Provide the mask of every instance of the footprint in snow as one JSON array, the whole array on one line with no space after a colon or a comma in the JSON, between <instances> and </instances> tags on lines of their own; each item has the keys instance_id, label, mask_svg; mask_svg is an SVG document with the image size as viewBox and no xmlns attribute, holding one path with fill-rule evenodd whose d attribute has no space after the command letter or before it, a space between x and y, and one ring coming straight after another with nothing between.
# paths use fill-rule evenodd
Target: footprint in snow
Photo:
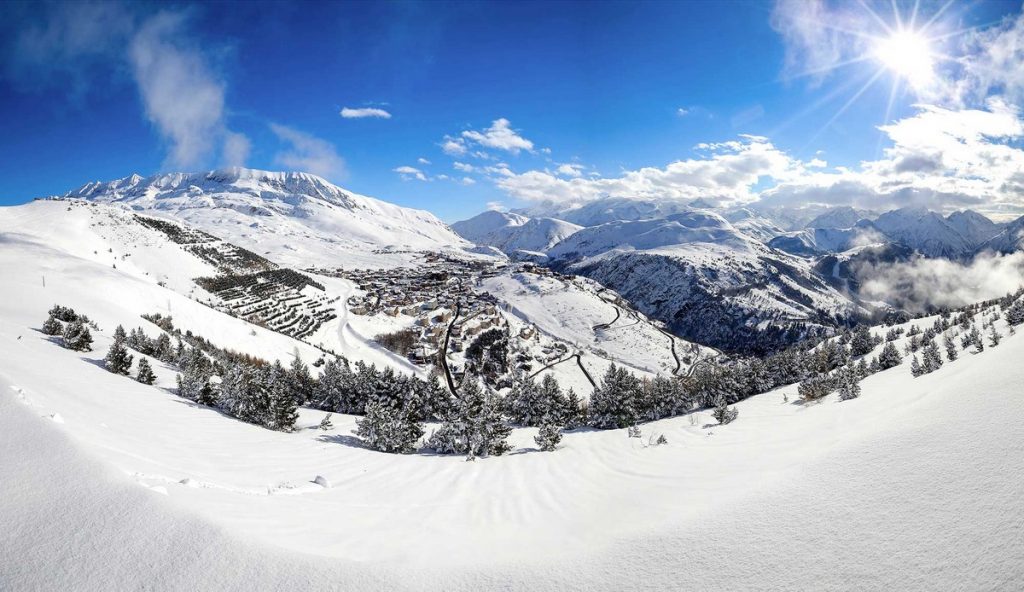
<instances>
[{"instance_id":1,"label":"footprint in snow","mask_svg":"<svg viewBox=\"0 0 1024 592\"><path fill-rule=\"evenodd\" d=\"M55 413L50 415L49 414L48 418L55 423L60 424L64 424L65 422L64 418L58 413Z\"/></svg>"}]
</instances>

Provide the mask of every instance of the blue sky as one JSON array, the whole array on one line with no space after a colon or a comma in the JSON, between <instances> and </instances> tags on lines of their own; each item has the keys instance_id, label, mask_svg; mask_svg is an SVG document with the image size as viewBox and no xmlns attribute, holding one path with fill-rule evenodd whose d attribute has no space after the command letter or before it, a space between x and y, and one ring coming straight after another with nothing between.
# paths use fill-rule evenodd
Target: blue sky
<instances>
[{"instance_id":1,"label":"blue sky","mask_svg":"<svg viewBox=\"0 0 1024 592\"><path fill-rule=\"evenodd\" d=\"M1008 215L1022 210L1014 179L1024 186L1020 155L1020 73L978 74L1021 62L993 51L1024 31L1017 2L987 2L970 5L920 2L915 20L934 60L924 83L875 49L915 13L914 3L860 5L802 0L798 2L524 3L127 4L123 3L14 4L3 25L0 107L4 122L0 147L0 205L63 192L89 181L174 170L204 170L235 163L255 168L310 170L356 192L435 212L447 221L462 219L489 207L523 207L546 201L567 206L608 194L683 199L705 196L725 204L768 198L787 204L829 196L830 203L888 204L906 200L944 207L973 206ZM991 171L967 170L994 150L1008 151L1010 166ZM986 186L951 185L950 177L981 175ZM899 188L880 180L887 173L904 176ZM980 127L964 136L963 121ZM911 170L905 163L933 163Z\"/></svg>"}]
</instances>

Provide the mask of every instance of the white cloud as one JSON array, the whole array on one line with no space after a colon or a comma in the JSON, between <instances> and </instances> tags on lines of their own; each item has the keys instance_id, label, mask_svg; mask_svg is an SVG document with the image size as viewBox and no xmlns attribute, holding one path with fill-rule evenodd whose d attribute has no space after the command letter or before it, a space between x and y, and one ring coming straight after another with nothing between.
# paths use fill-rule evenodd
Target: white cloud
<instances>
[{"instance_id":1,"label":"white cloud","mask_svg":"<svg viewBox=\"0 0 1024 592\"><path fill-rule=\"evenodd\" d=\"M649 167L625 172L620 176L611 178L598 176L563 178L546 171L532 170L517 175L504 167L489 171L497 174L496 185L515 198L537 201L546 200L569 204L577 204L605 197L626 197L680 199L706 198L731 202L750 202L758 196L752 189L762 178L787 179L799 174L801 166L762 137L744 136L740 140L713 144L702 144L698 148L712 152L708 158L675 161L663 168Z\"/></svg>"},{"instance_id":2,"label":"white cloud","mask_svg":"<svg viewBox=\"0 0 1024 592\"><path fill-rule=\"evenodd\" d=\"M585 167L579 164L571 163L566 163L558 166L556 170L558 174L568 177L580 177Z\"/></svg>"},{"instance_id":3,"label":"white cloud","mask_svg":"<svg viewBox=\"0 0 1024 592\"><path fill-rule=\"evenodd\" d=\"M168 142L170 151L166 163L172 166L190 168L205 162L210 155L217 139L223 131L224 85L212 72L198 48L188 43L184 17L181 13L161 12L149 19L136 33L129 46L129 57L133 74L139 89L147 117Z\"/></svg>"},{"instance_id":4,"label":"white cloud","mask_svg":"<svg viewBox=\"0 0 1024 592\"><path fill-rule=\"evenodd\" d=\"M466 163L456 161L452 164L454 169L462 172L472 172L476 169L474 166Z\"/></svg>"},{"instance_id":5,"label":"white cloud","mask_svg":"<svg viewBox=\"0 0 1024 592\"><path fill-rule=\"evenodd\" d=\"M881 300L912 311L923 312L934 307L954 307L1002 296L1019 288L1024 276L1024 251L1006 255L985 253L966 263L940 259L916 258L906 262L890 263L863 263L857 270L858 277L862 278L861 295L872 300Z\"/></svg>"},{"instance_id":6,"label":"white cloud","mask_svg":"<svg viewBox=\"0 0 1024 592\"><path fill-rule=\"evenodd\" d=\"M467 148L464 140L460 138L455 138L448 136L446 136L440 145L444 153L454 156L460 156L467 153Z\"/></svg>"},{"instance_id":7,"label":"white cloud","mask_svg":"<svg viewBox=\"0 0 1024 592\"><path fill-rule=\"evenodd\" d=\"M678 116L682 117L687 115L690 114L690 110L686 108L682 107L679 107L676 112Z\"/></svg>"},{"instance_id":8,"label":"white cloud","mask_svg":"<svg viewBox=\"0 0 1024 592\"><path fill-rule=\"evenodd\" d=\"M393 115L384 109L367 107L361 108L355 108L343 107L340 112L341 117L347 119L370 118L390 119Z\"/></svg>"},{"instance_id":9,"label":"white cloud","mask_svg":"<svg viewBox=\"0 0 1024 592\"><path fill-rule=\"evenodd\" d=\"M428 159L421 157L417 159L417 163L424 165L429 165L432 163Z\"/></svg>"},{"instance_id":10,"label":"white cloud","mask_svg":"<svg viewBox=\"0 0 1024 592\"><path fill-rule=\"evenodd\" d=\"M1024 124L1017 110L998 100L991 100L988 109L966 109L954 110L920 104L918 113L880 128L893 143L879 160L862 162L857 169L839 168L834 173L822 172L807 173L764 191L762 197L766 202L778 204L821 203L879 209L914 205L944 211L970 206L994 217L1024 213L1024 151L1016 146L1024 134Z\"/></svg>"},{"instance_id":11,"label":"white cloud","mask_svg":"<svg viewBox=\"0 0 1024 592\"><path fill-rule=\"evenodd\" d=\"M505 212L508 209L502 202L498 201L490 201L485 205L488 210Z\"/></svg>"},{"instance_id":12,"label":"white cloud","mask_svg":"<svg viewBox=\"0 0 1024 592\"><path fill-rule=\"evenodd\" d=\"M428 179L422 171L412 166L400 166L392 170L400 175L405 180L416 179L422 181L428 181Z\"/></svg>"},{"instance_id":13,"label":"white cloud","mask_svg":"<svg viewBox=\"0 0 1024 592\"><path fill-rule=\"evenodd\" d=\"M511 128L510 121L502 117L493 121L491 126L483 131L469 130L462 132L462 138L488 148L501 150L516 154L524 150L532 153L534 146L533 142L521 136Z\"/></svg>"},{"instance_id":14,"label":"white cloud","mask_svg":"<svg viewBox=\"0 0 1024 592\"><path fill-rule=\"evenodd\" d=\"M345 176L345 162L337 153L335 147L330 143L324 140L286 126L272 123L270 127L274 134L290 147L275 154L275 163L292 170L307 172L321 176L331 180L337 180Z\"/></svg>"},{"instance_id":15,"label":"white cloud","mask_svg":"<svg viewBox=\"0 0 1024 592\"><path fill-rule=\"evenodd\" d=\"M227 132L225 136L223 150L222 148L224 165L235 167L242 167L246 165L251 149L251 142L244 134L231 132Z\"/></svg>"},{"instance_id":16,"label":"white cloud","mask_svg":"<svg viewBox=\"0 0 1024 592\"><path fill-rule=\"evenodd\" d=\"M463 177L460 181L461 184L467 186L472 185L476 183L476 180L472 178L468 177Z\"/></svg>"}]
</instances>

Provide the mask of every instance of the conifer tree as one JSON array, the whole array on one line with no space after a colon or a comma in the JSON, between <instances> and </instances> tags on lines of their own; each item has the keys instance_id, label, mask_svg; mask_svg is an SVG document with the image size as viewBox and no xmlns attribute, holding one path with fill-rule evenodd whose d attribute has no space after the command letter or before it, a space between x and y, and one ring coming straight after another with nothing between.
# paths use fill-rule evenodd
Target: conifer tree
<instances>
[{"instance_id":1,"label":"conifer tree","mask_svg":"<svg viewBox=\"0 0 1024 592\"><path fill-rule=\"evenodd\" d=\"M712 414L718 423L722 425L725 425L735 420L738 416L738 409L728 407L725 397L720 397Z\"/></svg>"},{"instance_id":2,"label":"conifer tree","mask_svg":"<svg viewBox=\"0 0 1024 592\"><path fill-rule=\"evenodd\" d=\"M424 433L423 427L403 410L393 408L379 401L371 401L365 407L366 415L357 422L356 435L362 439L370 448L389 453L410 453L416 451L417 443Z\"/></svg>"},{"instance_id":3,"label":"conifer tree","mask_svg":"<svg viewBox=\"0 0 1024 592\"><path fill-rule=\"evenodd\" d=\"M954 342L952 338L949 334L946 334L943 339L943 344L946 351L947 358L949 361L953 361L957 359L958 355L958 351Z\"/></svg>"},{"instance_id":4,"label":"conifer tree","mask_svg":"<svg viewBox=\"0 0 1024 592\"><path fill-rule=\"evenodd\" d=\"M204 354L196 348L187 348L179 360L180 372L177 377L178 393L181 397L207 405L212 403L213 390L210 381L212 370L211 364Z\"/></svg>"},{"instance_id":5,"label":"conifer tree","mask_svg":"<svg viewBox=\"0 0 1024 592\"><path fill-rule=\"evenodd\" d=\"M883 370L898 366L902 361L902 357L893 342L887 342L878 357L878 361L880 369Z\"/></svg>"},{"instance_id":6,"label":"conifer tree","mask_svg":"<svg viewBox=\"0 0 1024 592\"><path fill-rule=\"evenodd\" d=\"M991 346L995 347L999 345L1001 340L1001 334L998 332L993 323L990 327L990 333L989 337Z\"/></svg>"},{"instance_id":7,"label":"conifer tree","mask_svg":"<svg viewBox=\"0 0 1024 592\"><path fill-rule=\"evenodd\" d=\"M67 324L62 333L62 340L65 348L77 351L91 351L92 337L88 327L84 324L82 320L77 318Z\"/></svg>"},{"instance_id":8,"label":"conifer tree","mask_svg":"<svg viewBox=\"0 0 1024 592\"><path fill-rule=\"evenodd\" d=\"M288 376L293 394L302 404L309 402L312 398L315 385L315 381L310 372L309 368L302 360L299 354L298 350L296 350L290 366Z\"/></svg>"},{"instance_id":9,"label":"conifer tree","mask_svg":"<svg viewBox=\"0 0 1024 592\"><path fill-rule=\"evenodd\" d=\"M873 350L877 342L872 336L869 329L866 325L859 325L854 331L853 335L850 341L850 355L854 357L864 356Z\"/></svg>"},{"instance_id":10,"label":"conifer tree","mask_svg":"<svg viewBox=\"0 0 1024 592\"><path fill-rule=\"evenodd\" d=\"M911 364L911 372L914 377L917 377L924 373L921 365L916 354L913 354Z\"/></svg>"},{"instance_id":11,"label":"conifer tree","mask_svg":"<svg viewBox=\"0 0 1024 592\"><path fill-rule=\"evenodd\" d=\"M860 376L856 370L847 367L840 370L838 376L838 390L840 400L848 400L856 398L861 394L860 380Z\"/></svg>"},{"instance_id":12,"label":"conifer tree","mask_svg":"<svg viewBox=\"0 0 1024 592\"><path fill-rule=\"evenodd\" d=\"M541 451L554 451L562 438L561 430L556 424L547 423L540 426L537 436L533 437L535 442Z\"/></svg>"},{"instance_id":13,"label":"conifer tree","mask_svg":"<svg viewBox=\"0 0 1024 592\"><path fill-rule=\"evenodd\" d=\"M591 395L589 407L591 425L603 429L621 428L635 425L639 418L637 403L641 388L640 381L626 369L610 364L600 384Z\"/></svg>"},{"instance_id":14,"label":"conifer tree","mask_svg":"<svg viewBox=\"0 0 1024 592\"><path fill-rule=\"evenodd\" d=\"M1024 323L1024 298L1020 298L1007 309L1005 313L1005 318L1008 324L1012 327Z\"/></svg>"},{"instance_id":15,"label":"conifer tree","mask_svg":"<svg viewBox=\"0 0 1024 592\"><path fill-rule=\"evenodd\" d=\"M923 373L929 373L939 369L943 364L943 360L940 352L934 340L930 340L922 349L922 369Z\"/></svg>"},{"instance_id":16,"label":"conifer tree","mask_svg":"<svg viewBox=\"0 0 1024 592\"><path fill-rule=\"evenodd\" d=\"M984 351L984 341L979 330L976 325L973 325L969 334L971 342L976 348L976 353L980 353Z\"/></svg>"},{"instance_id":17,"label":"conifer tree","mask_svg":"<svg viewBox=\"0 0 1024 592\"><path fill-rule=\"evenodd\" d=\"M129 354L124 344L125 342L124 333L123 329L119 326L120 332L115 331L114 340L105 358L105 365L108 371L117 374L128 375L132 364L133 356Z\"/></svg>"},{"instance_id":18,"label":"conifer tree","mask_svg":"<svg viewBox=\"0 0 1024 592\"><path fill-rule=\"evenodd\" d=\"M64 328L60 321L59 321L53 316L49 316L43 324L41 328L42 332L47 335L54 336L62 334Z\"/></svg>"},{"instance_id":19,"label":"conifer tree","mask_svg":"<svg viewBox=\"0 0 1024 592\"><path fill-rule=\"evenodd\" d=\"M144 356L139 358L136 380L141 383L151 385L154 383L156 378L148 361Z\"/></svg>"},{"instance_id":20,"label":"conifer tree","mask_svg":"<svg viewBox=\"0 0 1024 592\"><path fill-rule=\"evenodd\" d=\"M319 425L319 429L325 431L333 428L333 424L331 420L331 413L327 413L320 423Z\"/></svg>"},{"instance_id":21,"label":"conifer tree","mask_svg":"<svg viewBox=\"0 0 1024 592\"><path fill-rule=\"evenodd\" d=\"M476 377L468 374L464 380L458 396L441 426L432 434L427 443L427 447L443 454L467 454L467 460L473 460L478 456L499 455L511 449L507 439L512 430L503 420L500 410L500 401L496 395L481 388Z\"/></svg>"}]
</instances>

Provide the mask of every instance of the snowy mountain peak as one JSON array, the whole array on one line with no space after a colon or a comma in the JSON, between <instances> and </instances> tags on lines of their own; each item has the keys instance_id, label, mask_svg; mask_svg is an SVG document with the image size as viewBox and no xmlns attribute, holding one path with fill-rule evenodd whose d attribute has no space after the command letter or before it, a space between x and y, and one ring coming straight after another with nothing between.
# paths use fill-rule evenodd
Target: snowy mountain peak
<instances>
[{"instance_id":1,"label":"snowy mountain peak","mask_svg":"<svg viewBox=\"0 0 1024 592\"><path fill-rule=\"evenodd\" d=\"M460 250L468 245L446 225L429 212L399 206L347 191L316 175L302 172L275 172L235 167L196 173L173 172L144 177L134 175L107 182L92 182L67 193L64 197L123 204L134 210L180 221L292 266L306 267L311 264L384 266L407 263L409 258L402 252Z\"/></svg>"}]
</instances>

